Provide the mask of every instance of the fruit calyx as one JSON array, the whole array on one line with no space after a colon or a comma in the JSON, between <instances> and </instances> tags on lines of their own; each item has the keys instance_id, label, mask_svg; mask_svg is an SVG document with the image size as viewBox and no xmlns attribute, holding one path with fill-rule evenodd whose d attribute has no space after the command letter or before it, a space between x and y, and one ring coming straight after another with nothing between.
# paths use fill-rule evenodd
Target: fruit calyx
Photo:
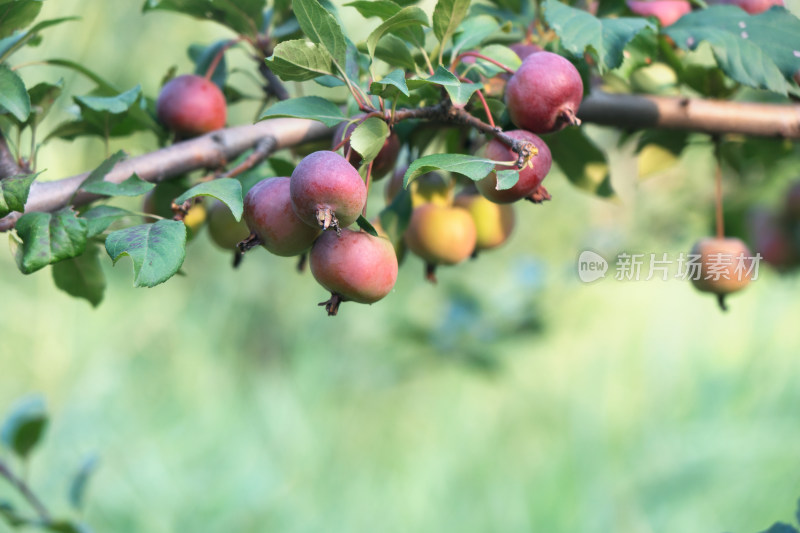
<instances>
[{"instance_id":1,"label":"fruit calyx","mask_svg":"<svg viewBox=\"0 0 800 533\"><path fill-rule=\"evenodd\" d=\"M533 192L530 196L525 199L535 204L541 204L546 201L551 201L552 197L545 187L540 184Z\"/></svg>"},{"instance_id":2,"label":"fruit calyx","mask_svg":"<svg viewBox=\"0 0 800 533\"><path fill-rule=\"evenodd\" d=\"M324 231L332 227L336 230L337 235L341 237L341 229L337 218L333 209L329 206L318 206L316 212L316 219L319 226Z\"/></svg>"},{"instance_id":3,"label":"fruit calyx","mask_svg":"<svg viewBox=\"0 0 800 533\"><path fill-rule=\"evenodd\" d=\"M340 304L346 301L344 297L336 293L332 292L330 298L326 301L318 303L318 306L324 306L327 312L328 316L335 316L337 315Z\"/></svg>"}]
</instances>

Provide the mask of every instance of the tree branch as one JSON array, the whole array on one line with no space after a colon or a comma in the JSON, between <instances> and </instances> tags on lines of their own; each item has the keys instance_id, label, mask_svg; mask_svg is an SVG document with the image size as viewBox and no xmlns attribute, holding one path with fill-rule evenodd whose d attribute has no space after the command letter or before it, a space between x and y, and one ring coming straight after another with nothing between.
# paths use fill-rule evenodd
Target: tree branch
<instances>
[{"instance_id":1,"label":"tree branch","mask_svg":"<svg viewBox=\"0 0 800 533\"><path fill-rule=\"evenodd\" d=\"M274 138L275 149L285 148L331 135L331 130L317 121L284 118L268 120L251 125L235 127L216 131L195 139L184 141L162 149L120 162L104 177L107 182L120 183L135 173L144 180L154 182L163 181L196 169L220 166L261 143L267 138ZM89 172L56 181L33 183L25 208L25 212L42 211L54 211L66 206L81 184L88 176ZM22 214L13 213L0 220L0 232L10 230ZM102 197L81 192L74 196L73 206L83 205Z\"/></svg>"},{"instance_id":2,"label":"tree branch","mask_svg":"<svg viewBox=\"0 0 800 533\"><path fill-rule=\"evenodd\" d=\"M6 140L1 131L0 134L0 180L15 175L24 173L23 169L19 166L11 152Z\"/></svg>"},{"instance_id":3,"label":"tree branch","mask_svg":"<svg viewBox=\"0 0 800 533\"><path fill-rule=\"evenodd\" d=\"M44 523L49 523L51 520L49 512L41 501L33 492L24 480L14 475L4 462L0 461L0 477L5 478L27 501L36 512L40 520Z\"/></svg>"},{"instance_id":4,"label":"tree branch","mask_svg":"<svg viewBox=\"0 0 800 533\"><path fill-rule=\"evenodd\" d=\"M800 104L770 104L682 98L645 95L613 94L596 91L584 100L578 112L579 118L586 122L631 129L655 128L691 131L713 134L732 133L754 136L800 138Z\"/></svg>"}]
</instances>

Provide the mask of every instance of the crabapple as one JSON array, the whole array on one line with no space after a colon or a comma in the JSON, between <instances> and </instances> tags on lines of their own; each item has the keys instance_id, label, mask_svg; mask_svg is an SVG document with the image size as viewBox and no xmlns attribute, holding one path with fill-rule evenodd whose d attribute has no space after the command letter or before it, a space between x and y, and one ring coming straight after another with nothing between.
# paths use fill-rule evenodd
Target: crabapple
<instances>
[{"instance_id":1,"label":"crabapple","mask_svg":"<svg viewBox=\"0 0 800 533\"><path fill-rule=\"evenodd\" d=\"M325 232L316 240L309 254L309 263L312 274L319 284L332 293L329 301L323 303L329 315L336 315L340 302L347 301L370 304L384 298L393 289L398 273L398 264L394 248L387 238L374 236L362 231L355 231L344 228L338 236L332 232Z\"/></svg>"},{"instance_id":2,"label":"crabapple","mask_svg":"<svg viewBox=\"0 0 800 533\"><path fill-rule=\"evenodd\" d=\"M428 279L435 282L434 270L436 264L453 265L461 262L471 256L475 248L477 240L477 231L475 223L467 210L460 207L443 206L434 204L427 204L414 209L405 235L406 243L410 251L421 258L427 263Z\"/></svg>"},{"instance_id":3,"label":"crabapple","mask_svg":"<svg viewBox=\"0 0 800 533\"><path fill-rule=\"evenodd\" d=\"M471 216L476 226L476 251L492 249L506 242L515 226L515 218L513 206L506 204L497 204L478 194L470 193L461 193L455 197L454 204L467 210Z\"/></svg>"},{"instance_id":4,"label":"crabapple","mask_svg":"<svg viewBox=\"0 0 800 533\"><path fill-rule=\"evenodd\" d=\"M520 170L518 182L511 189L497 190L497 170L510 170L518 168L513 164L502 165L498 163L491 173L476 183L479 192L485 197L495 203L510 203L535 194L552 166L552 157L549 149L544 141L536 135L524 130L513 130L505 133L511 138L532 143L538 149L538 154L531 158L530 165ZM496 138L490 141L483 150L486 158L496 161L515 161L518 156L511 148Z\"/></svg>"},{"instance_id":5,"label":"crabapple","mask_svg":"<svg viewBox=\"0 0 800 533\"><path fill-rule=\"evenodd\" d=\"M687 0L628 0L627 5L632 12L638 15L646 17L652 16L658 19L662 27L668 26L674 23L684 15L691 11L691 3Z\"/></svg>"},{"instance_id":6,"label":"crabapple","mask_svg":"<svg viewBox=\"0 0 800 533\"><path fill-rule=\"evenodd\" d=\"M726 295L741 290L750 282L752 275L751 268L753 260L751 252L741 240L736 238L704 238L697 242L693 247L690 254L699 256L700 271L692 280L694 285L700 292L709 292L717 295L719 304L722 309L726 310L724 299Z\"/></svg>"},{"instance_id":7,"label":"crabapple","mask_svg":"<svg viewBox=\"0 0 800 533\"><path fill-rule=\"evenodd\" d=\"M175 132L181 137L191 137L203 134L224 127L227 115L226 102L222 91L211 81L196 75L183 75L172 79L164 85L159 94L156 106L158 118L166 127Z\"/></svg>"},{"instance_id":8,"label":"crabapple","mask_svg":"<svg viewBox=\"0 0 800 533\"><path fill-rule=\"evenodd\" d=\"M729 4L738 6L749 14L753 15L758 14L769 9L774 6L784 6L785 4L783 0L720 0L715 3L725 4Z\"/></svg>"},{"instance_id":9,"label":"crabapple","mask_svg":"<svg viewBox=\"0 0 800 533\"><path fill-rule=\"evenodd\" d=\"M366 201L367 191L364 182L356 169L343 157L333 151L317 151L303 158L292 173L290 184L291 205L299 218L312 227L326 229L331 226L337 229L349 226L359 217Z\"/></svg>"},{"instance_id":10,"label":"crabapple","mask_svg":"<svg viewBox=\"0 0 800 533\"><path fill-rule=\"evenodd\" d=\"M547 133L557 131L568 125L581 123L576 116L583 94L583 84L577 69L566 59L558 54L544 51L527 56L518 69L511 77L506 85L505 100L511 120L517 127L535 133Z\"/></svg>"},{"instance_id":11,"label":"crabapple","mask_svg":"<svg viewBox=\"0 0 800 533\"><path fill-rule=\"evenodd\" d=\"M221 202L215 202L208 210L208 232L210 237L215 244L221 248L229 250L235 250L238 243L244 240L250 235L251 231L243 219L237 222L227 206Z\"/></svg>"},{"instance_id":12,"label":"crabapple","mask_svg":"<svg viewBox=\"0 0 800 533\"><path fill-rule=\"evenodd\" d=\"M311 226L300 220L293 210L290 195L290 177L276 177L262 180L252 187L245 196L243 217L250 230L256 235L267 250L278 256L295 256L307 250L321 231L318 227Z\"/></svg>"}]
</instances>

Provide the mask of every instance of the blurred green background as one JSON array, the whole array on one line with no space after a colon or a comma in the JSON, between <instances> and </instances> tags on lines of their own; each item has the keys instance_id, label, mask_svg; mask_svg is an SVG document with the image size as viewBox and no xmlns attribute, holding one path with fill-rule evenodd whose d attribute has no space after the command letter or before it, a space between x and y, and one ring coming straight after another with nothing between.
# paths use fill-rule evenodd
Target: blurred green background
<instances>
[{"instance_id":1,"label":"blurred green background","mask_svg":"<svg viewBox=\"0 0 800 533\"><path fill-rule=\"evenodd\" d=\"M438 287L423 282L421 261L407 259L393 294L373 306L345 304L334 319L315 305L328 297L308 273L297 274L294 262L254 250L236 272L203 233L190 245L182 276L154 289L132 289L130 261L106 262L107 299L97 310L56 290L47 271L26 277L17 272L9 252L0 254L0 412L25 393L42 392L53 417L45 442L29 469L31 482L54 510L68 512L65 495L71 475L88 453L99 453L101 465L89 488L86 518L96 531L132 532L325 531L408 531L755 532L778 520L791 521L800 492L800 301L800 281L762 267L758 281L730 300L730 313L720 313L713 298L697 293L684 280L623 282L609 278L586 286L577 280L576 259L581 250L594 249L610 259L622 251L677 255L710 230L714 177L710 148L700 141L683 155L680 166L641 182L629 147L610 153L619 202L602 201L577 190L555 171L546 182L554 200L543 206L519 205L517 230L506 247L440 273ZM67 57L83 63L125 89L141 82L146 94L156 96L162 75L174 64L181 73L191 69L185 48L229 36L221 27L168 13L140 15L140 2L46 1L41 19L81 13L83 19L48 30L42 45L14 58ZM52 142L41 151L40 166L51 180L83 171L103 160L102 141ZM773 205L798 168L786 167L779 176L757 176L746 183L726 182L730 188L750 187L754 202ZM21 70L27 81L66 79L67 94L85 94L93 85L67 71L32 65ZM154 148L154 140L143 136L111 143L136 155ZM244 105L233 108L231 122L251 122L255 109ZM355 28L365 26L352 8L342 8L342 17ZM46 119L45 131L66 117L64 109ZM595 128L593 135L611 147L616 138ZM250 68L244 53L234 51L229 61ZM381 183L373 193L372 210L379 208ZM0 482L0 497L13 496Z\"/></svg>"}]
</instances>

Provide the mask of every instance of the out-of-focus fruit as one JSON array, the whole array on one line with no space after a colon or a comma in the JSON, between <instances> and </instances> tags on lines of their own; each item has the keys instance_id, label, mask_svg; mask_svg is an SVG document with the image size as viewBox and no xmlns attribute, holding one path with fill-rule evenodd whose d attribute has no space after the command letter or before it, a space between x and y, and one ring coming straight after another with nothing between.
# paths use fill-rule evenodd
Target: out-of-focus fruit
<instances>
[{"instance_id":1,"label":"out-of-focus fruit","mask_svg":"<svg viewBox=\"0 0 800 533\"><path fill-rule=\"evenodd\" d=\"M383 146L373 162L372 173L372 178L377 181L386 175L394 168L401 146L399 138L396 133L392 132L386 139ZM345 138L349 137L361 121L348 124L344 122L339 125L334 133L332 146L336 148ZM361 165L362 157L356 150L352 149L349 141L344 143L342 148L345 156L350 153L348 160L357 170ZM361 114L359 118L365 116Z\"/></svg>"},{"instance_id":2,"label":"out-of-focus fruit","mask_svg":"<svg viewBox=\"0 0 800 533\"><path fill-rule=\"evenodd\" d=\"M687 0L628 0L627 5L632 12L638 15L648 17L652 16L658 19L662 27L669 26L691 11L691 3Z\"/></svg>"},{"instance_id":3,"label":"out-of-focus fruit","mask_svg":"<svg viewBox=\"0 0 800 533\"><path fill-rule=\"evenodd\" d=\"M191 137L203 134L224 127L227 115L227 110L225 98L221 90L211 81L196 75L183 75L172 79L161 89L156 105L157 115L160 121L168 128L182 137Z\"/></svg>"},{"instance_id":4,"label":"out-of-focus fruit","mask_svg":"<svg viewBox=\"0 0 800 533\"><path fill-rule=\"evenodd\" d=\"M228 250L235 250L238 243L244 240L252 233L243 219L237 222L227 206L221 202L217 201L208 209L208 224L209 236L214 243L221 248Z\"/></svg>"},{"instance_id":5,"label":"out-of-focus fruit","mask_svg":"<svg viewBox=\"0 0 800 533\"><path fill-rule=\"evenodd\" d=\"M752 276L752 255L748 248L739 238L703 238L693 246L690 255L699 256L700 269L698 275L693 276L692 282L699 291L716 294L721 308L726 311L724 299L728 294L739 291L749 284Z\"/></svg>"},{"instance_id":6,"label":"out-of-focus fruit","mask_svg":"<svg viewBox=\"0 0 800 533\"><path fill-rule=\"evenodd\" d=\"M406 243L410 251L428 263L432 264L454 265L466 259L474 252L477 237L477 230L474 222L468 211L460 207L447 207L434 204L428 204L414 209L406 233Z\"/></svg>"},{"instance_id":7,"label":"out-of-focus fruit","mask_svg":"<svg viewBox=\"0 0 800 533\"><path fill-rule=\"evenodd\" d=\"M499 246L507 241L515 226L515 216L513 206L506 204L499 204L492 202L478 194L462 194L456 195L454 204L467 210L471 216L476 226L476 250L488 250Z\"/></svg>"}]
</instances>

